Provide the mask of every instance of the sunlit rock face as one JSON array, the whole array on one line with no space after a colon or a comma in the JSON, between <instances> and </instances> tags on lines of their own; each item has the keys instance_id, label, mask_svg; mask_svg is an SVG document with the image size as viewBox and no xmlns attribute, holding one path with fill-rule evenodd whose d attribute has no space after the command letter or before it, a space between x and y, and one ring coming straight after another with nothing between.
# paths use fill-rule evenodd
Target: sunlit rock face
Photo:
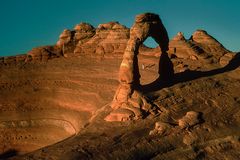
<instances>
[{"instance_id":1,"label":"sunlit rock face","mask_svg":"<svg viewBox=\"0 0 240 160\"><path fill-rule=\"evenodd\" d=\"M230 52L226 49L225 49L223 45L210 35L205 31L203 30L196 30L198 31L194 32L191 38L192 42L201 47L205 52L210 53L211 53L211 56L213 56L219 60L219 58L225 54L225 53Z\"/></svg>"},{"instance_id":2,"label":"sunlit rock face","mask_svg":"<svg viewBox=\"0 0 240 160\"><path fill-rule=\"evenodd\" d=\"M0 58L0 64L4 64L7 65L11 64L15 64L19 62L45 62L51 59L60 57L64 56L65 57L90 56L99 57L112 57L122 55L126 49L127 43L130 37L130 29L123 25L118 22L112 22L100 24L95 29L90 23L81 22L72 29L66 29L60 34L59 39L55 45L49 46L43 46L34 48L25 55L12 56L8 57L4 57ZM218 63L223 55L227 53L231 53L219 42L205 31L203 30L198 30L188 39L184 37L184 33L180 32L169 41L169 48L168 53L171 58L177 57L183 59L190 59L195 60L200 59L204 59L212 63ZM139 54L142 55L158 57L162 54L160 45L155 48L150 48L142 44L139 47Z\"/></svg>"},{"instance_id":3,"label":"sunlit rock face","mask_svg":"<svg viewBox=\"0 0 240 160\"><path fill-rule=\"evenodd\" d=\"M169 54L175 55L175 56L179 58L188 59L192 56L196 56L197 53L192 49L194 48L191 48L191 44L186 40L182 32L180 32L170 41L169 46Z\"/></svg>"},{"instance_id":4,"label":"sunlit rock face","mask_svg":"<svg viewBox=\"0 0 240 160\"><path fill-rule=\"evenodd\" d=\"M63 53L65 57L69 56L80 55L90 55L95 54L101 56L105 56L113 54L117 54L122 53L126 46L127 41L129 37L129 29L126 27L122 25L117 22L110 22L105 24L101 24L96 28L87 23L81 23L75 26L74 30L64 30L62 34L59 37L59 41L57 42L57 46L61 47Z\"/></svg>"},{"instance_id":5,"label":"sunlit rock face","mask_svg":"<svg viewBox=\"0 0 240 160\"><path fill-rule=\"evenodd\" d=\"M89 121L96 111L110 101L116 88L117 80L111 79L108 75L116 75L118 63L108 63L104 62L100 63L92 59L70 58L67 59L63 58L58 58L50 59L46 62L36 61L19 62L14 65L9 65L5 64L0 67L0 140L0 154L12 150L16 150L18 154L22 154L56 143L79 133L82 129Z\"/></svg>"},{"instance_id":6,"label":"sunlit rock face","mask_svg":"<svg viewBox=\"0 0 240 160\"><path fill-rule=\"evenodd\" d=\"M50 145L74 135L77 133L73 125L69 122L63 119L45 118L42 116L38 117L32 113L30 114L28 113L22 116L34 116L33 119L22 117L18 119L14 117L13 120L2 117L0 118L5 120L0 122L0 141L1 145L0 149L2 153L9 150L17 150L18 154L22 154L28 152L38 149L44 146ZM19 111L18 114L22 114ZM40 112L39 114L44 114Z\"/></svg>"},{"instance_id":7,"label":"sunlit rock face","mask_svg":"<svg viewBox=\"0 0 240 160\"><path fill-rule=\"evenodd\" d=\"M229 52L228 50L224 48L222 44L217 41L216 39L209 35L206 31L202 30L196 30L198 31L194 32L190 39L186 39L183 34L184 33L180 32L170 41L169 46L169 54L173 56L173 55L179 58L186 59L193 59L191 60L204 59L209 61L212 63L218 63L221 57L225 54Z\"/></svg>"},{"instance_id":8,"label":"sunlit rock face","mask_svg":"<svg viewBox=\"0 0 240 160\"><path fill-rule=\"evenodd\" d=\"M129 37L129 29L122 25L117 22L110 22L105 24L101 24L96 28L96 32L94 36L90 39L84 43L85 42L79 42L76 46L74 53L78 55L85 55L94 53L97 55L104 56L117 54L122 53L126 46L127 41Z\"/></svg>"},{"instance_id":9,"label":"sunlit rock face","mask_svg":"<svg viewBox=\"0 0 240 160\"><path fill-rule=\"evenodd\" d=\"M119 71L119 86L113 99L111 106L114 111L107 116L104 120L111 121L123 121L137 119L141 119L145 116L151 114L155 115L158 114L158 109L150 103L148 101L141 93L138 88L140 85L140 76L138 62L138 58L139 48L141 44L145 41L147 37L152 36L159 45L162 53L160 58L160 62L159 66L161 67L161 62L165 64L165 60L162 60L162 57L167 54L169 40L167 32L160 19L158 15L150 13L136 15L135 22L130 30L130 39L128 40L126 49L125 49ZM166 67L167 72L171 72L170 68ZM161 74L162 78L164 76Z\"/></svg>"},{"instance_id":10,"label":"sunlit rock face","mask_svg":"<svg viewBox=\"0 0 240 160\"><path fill-rule=\"evenodd\" d=\"M207 65L200 60L205 60L215 64L221 63L222 67L232 64L233 54L227 50L216 40L205 32L201 30L196 31L190 39L185 38L183 33L179 32L176 36L169 41L168 50L164 44L168 43L168 38L163 34L159 34L162 30L153 26L160 24L158 17L154 14L144 14L136 17L134 26L130 29L116 22L112 22L101 24L96 28L87 23L79 23L71 30L68 29L63 31L55 45L37 47L22 55L4 57L0 57L0 150L0 154L10 150L15 150L20 154L26 153L58 142L80 133L84 127L91 123L91 118L95 116L102 107L110 104L114 98L112 105L110 116L105 117L105 121L123 121L141 119L148 115L157 115L161 112L152 106L145 95L137 90L136 86L138 86L141 80L147 85L146 81L151 82L150 77L159 77L159 64L166 64L164 60L159 63L159 58L163 55L171 58L175 63L174 67L179 69L174 71L186 73L192 68L197 69ZM154 37L159 46L155 48L148 48L142 44L147 37ZM162 133L167 128L163 125L156 133ZM172 98L173 94L165 95L161 95L158 97ZM201 102L201 104L219 105L213 102ZM174 114L181 108L176 103ZM199 86L200 90L212 86L212 81L210 86ZM195 97L183 100L190 103ZM183 97L173 101L169 98L169 103L176 102ZM162 41L157 38L165 37L165 41ZM142 71L146 76L140 77ZM176 90L186 85L181 86L177 86ZM171 68L163 69L168 72ZM142 59L137 59L137 54ZM203 93L200 97L208 94ZM222 94L216 95L211 96L216 97ZM234 99L238 99L238 94ZM198 92L198 89L192 93ZM240 75L236 73L236 77Z\"/></svg>"}]
</instances>

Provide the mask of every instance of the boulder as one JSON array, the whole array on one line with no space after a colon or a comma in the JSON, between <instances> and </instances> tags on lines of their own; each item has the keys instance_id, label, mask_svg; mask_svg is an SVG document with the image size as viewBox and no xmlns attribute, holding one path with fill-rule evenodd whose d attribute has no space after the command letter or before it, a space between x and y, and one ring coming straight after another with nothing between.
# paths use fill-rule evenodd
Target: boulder
<instances>
[{"instance_id":1,"label":"boulder","mask_svg":"<svg viewBox=\"0 0 240 160\"><path fill-rule=\"evenodd\" d=\"M88 40L90 38L94 36L95 32L95 28L91 25L87 23L81 22L83 23L77 24L74 28L75 32L74 35L73 40L75 43L76 46L79 42L81 44Z\"/></svg>"},{"instance_id":2,"label":"boulder","mask_svg":"<svg viewBox=\"0 0 240 160\"><path fill-rule=\"evenodd\" d=\"M187 128L197 125L195 124L199 124L201 121L200 117L200 113L198 112L192 111L188 111L190 112L187 112L185 116L178 120L178 124L181 129Z\"/></svg>"},{"instance_id":3,"label":"boulder","mask_svg":"<svg viewBox=\"0 0 240 160\"><path fill-rule=\"evenodd\" d=\"M44 47L35 47L37 48L33 48L32 50L27 53L27 55L31 56L31 60L36 61L48 60L50 57L50 52Z\"/></svg>"},{"instance_id":4,"label":"boulder","mask_svg":"<svg viewBox=\"0 0 240 160\"><path fill-rule=\"evenodd\" d=\"M73 32L70 30L66 29L60 34L59 39L56 45L58 46L62 46L69 43L72 39L73 35Z\"/></svg>"},{"instance_id":5,"label":"boulder","mask_svg":"<svg viewBox=\"0 0 240 160\"><path fill-rule=\"evenodd\" d=\"M159 121L160 122L156 122L155 124L155 128L149 132L149 135L162 135L171 129L171 126L167 123Z\"/></svg>"},{"instance_id":6,"label":"boulder","mask_svg":"<svg viewBox=\"0 0 240 160\"><path fill-rule=\"evenodd\" d=\"M230 52L231 53L227 53L222 56L219 61L220 65L225 66L229 64L229 63L233 58L235 54Z\"/></svg>"},{"instance_id":7,"label":"boulder","mask_svg":"<svg viewBox=\"0 0 240 160\"><path fill-rule=\"evenodd\" d=\"M119 108L117 109L112 112L106 117L105 118L104 120L109 122L120 121L124 121L133 120L134 116L135 116L133 112L130 110L122 108Z\"/></svg>"}]
</instances>

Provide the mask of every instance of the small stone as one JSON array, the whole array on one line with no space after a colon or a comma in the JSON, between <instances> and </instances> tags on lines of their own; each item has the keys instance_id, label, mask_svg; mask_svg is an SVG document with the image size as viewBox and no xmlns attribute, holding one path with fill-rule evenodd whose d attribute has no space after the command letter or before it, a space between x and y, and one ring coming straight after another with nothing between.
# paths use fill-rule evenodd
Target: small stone
<instances>
[{"instance_id":1,"label":"small stone","mask_svg":"<svg viewBox=\"0 0 240 160\"><path fill-rule=\"evenodd\" d=\"M105 118L104 120L109 122L118 121L126 121L131 120L133 119L135 115L134 112L133 112L130 110L122 108L118 108L120 109L117 109L112 112L106 117Z\"/></svg>"},{"instance_id":2,"label":"small stone","mask_svg":"<svg viewBox=\"0 0 240 160\"><path fill-rule=\"evenodd\" d=\"M188 111L190 112L187 112L185 116L182 118L178 120L178 124L181 129L182 129L186 128L191 127L199 123L200 123L200 113L198 112L192 111Z\"/></svg>"},{"instance_id":3,"label":"small stone","mask_svg":"<svg viewBox=\"0 0 240 160\"><path fill-rule=\"evenodd\" d=\"M155 128L149 132L149 135L162 135L168 131L168 130L172 128L171 127L168 123L160 122L161 121L155 123Z\"/></svg>"},{"instance_id":4,"label":"small stone","mask_svg":"<svg viewBox=\"0 0 240 160\"><path fill-rule=\"evenodd\" d=\"M224 66L228 65L231 60L233 59L234 55L233 53L227 53L225 54L221 57L219 61L220 65Z\"/></svg>"}]
</instances>

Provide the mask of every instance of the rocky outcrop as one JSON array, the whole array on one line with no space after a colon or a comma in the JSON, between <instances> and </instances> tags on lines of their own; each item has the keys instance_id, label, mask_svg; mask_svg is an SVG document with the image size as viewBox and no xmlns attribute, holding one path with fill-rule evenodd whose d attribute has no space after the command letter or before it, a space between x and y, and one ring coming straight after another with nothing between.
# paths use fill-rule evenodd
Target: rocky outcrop
<instances>
[{"instance_id":1,"label":"rocky outcrop","mask_svg":"<svg viewBox=\"0 0 240 160\"><path fill-rule=\"evenodd\" d=\"M200 123L201 121L200 113L198 112L192 111L188 111L190 112L187 112L185 116L178 120L178 124L180 128L185 129L183 128L188 128Z\"/></svg>"},{"instance_id":2,"label":"rocky outcrop","mask_svg":"<svg viewBox=\"0 0 240 160\"><path fill-rule=\"evenodd\" d=\"M74 28L74 37L73 37L75 42L79 43L79 40L81 44L82 43L90 38L94 36L95 32L95 28L91 25L87 23L79 23L81 24L77 24Z\"/></svg>"},{"instance_id":3,"label":"rocky outcrop","mask_svg":"<svg viewBox=\"0 0 240 160\"><path fill-rule=\"evenodd\" d=\"M70 30L66 29L60 34L59 39L56 45L59 46L63 46L71 42L72 39L73 41L73 38L74 32Z\"/></svg>"},{"instance_id":4,"label":"rocky outcrop","mask_svg":"<svg viewBox=\"0 0 240 160\"><path fill-rule=\"evenodd\" d=\"M220 58L221 57L225 54L229 52L228 50L224 48L222 44L217 41L216 39L209 35L206 31L202 30L197 30L197 31L193 33L189 40L185 38L182 32L180 32L170 41L169 46L169 53L171 57L175 57L185 59L190 59L194 60L203 59L207 59L209 62L214 63L212 62L218 63Z\"/></svg>"},{"instance_id":5,"label":"rocky outcrop","mask_svg":"<svg viewBox=\"0 0 240 160\"><path fill-rule=\"evenodd\" d=\"M12 56L0 57L0 65L10 65L14 64L26 62L24 61L27 59L27 55L25 54L20 54L22 55Z\"/></svg>"},{"instance_id":6,"label":"rocky outcrop","mask_svg":"<svg viewBox=\"0 0 240 160\"><path fill-rule=\"evenodd\" d=\"M139 90L140 82L140 76L138 64L138 58L137 58L139 51L139 46L143 43L145 39L149 36L153 37L159 45L161 49L162 54L160 55L166 58L167 56L168 45L169 41L167 32L160 19L158 15L150 13L144 13L146 14L136 15L135 22L131 28L130 33L130 38L127 43L127 46L123 55L123 59L119 71L119 81L120 83L113 100L111 106L114 110L114 116L111 112L105 119L109 120L118 113L122 115L122 108L132 111L128 117L133 117L130 119L140 119L149 114L158 114L158 109L150 103L148 101L142 94ZM162 65L166 64L166 60L162 61L160 57L160 67L163 71ZM161 71L159 71L162 77ZM122 117L117 119L123 119Z\"/></svg>"},{"instance_id":7,"label":"rocky outcrop","mask_svg":"<svg viewBox=\"0 0 240 160\"><path fill-rule=\"evenodd\" d=\"M219 61L220 65L224 66L228 65L231 60L233 59L235 54L231 53L227 53L225 54L221 57Z\"/></svg>"},{"instance_id":8,"label":"rocky outcrop","mask_svg":"<svg viewBox=\"0 0 240 160\"><path fill-rule=\"evenodd\" d=\"M197 31L193 33L192 37L190 38L194 44L199 46L200 47L207 53L211 56L214 56L217 60L226 53L229 52L223 45L214 38L207 33L206 31L202 30L197 30Z\"/></svg>"},{"instance_id":9,"label":"rocky outcrop","mask_svg":"<svg viewBox=\"0 0 240 160\"><path fill-rule=\"evenodd\" d=\"M111 54L115 54L122 53L124 50L126 46L127 41L129 38L129 29L126 27L122 25L117 22L108 22L110 23L101 24L95 29L93 26L87 23L81 23L75 26L74 30L64 30L62 34L61 34L57 43L57 46L62 49L62 51L65 57L67 56L82 55L102 55L100 56Z\"/></svg>"},{"instance_id":10,"label":"rocky outcrop","mask_svg":"<svg viewBox=\"0 0 240 160\"><path fill-rule=\"evenodd\" d=\"M80 23L75 26L74 30L70 30L66 29L62 32L56 45L59 48L61 48L62 52L65 57L69 56L73 56L73 54L77 45L80 44L82 44L89 40L90 38L94 36L95 32L95 28L91 25L87 23Z\"/></svg>"},{"instance_id":11,"label":"rocky outcrop","mask_svg":"<svg viewBox=\"0 0 240 160\"><path fill-rule=\"evenodd\" d=\"M197 60L203 58L203 59L208 57L203 49L197 45L196 45L191 41L186 39L183 34L184 33L180 32L170 41L169 46L169 54L170 54L172 58L174 54L177 58L188 59Z\"/></svg>"},{"instance_id":12,"label":"rocky outcrop","mask_svg":"<svg viewBox=\"0 0 240 160\"><path fill-rule=\"evenodd\" d=\"M172 127L170 124L163 122L160 121L155 123L155 128L149 132L149 135L153 136L156 135L162 135L169 131Z\"/></svg>"},{"instance_id":13,"label":"rocky outcrop","mask_svg":"<svg viewBox=\"0 0 240 160\"><path fill-rule=\"evenodd\" d=\"M116 55L123 54L130 36L130 29L123 25L118 22L112 22L101 24L96 28L88 23L83 22L76 25L73 30L66 29L60 34L59 39L55 45L51 46L36 47L27 53L27 56L15 57L7 57L3 58L0 61L1 64L12 64L23 60L27 62L32 61L45 61L52 58L62 56L66 57L71 56L91 55L92 56L111 57ZM177 34L169 43L169 48L168 53L171 58L178 57L176 58L196 60L201 59L207 59L210 63L222 63L224 57L220 62L220 58L226 54L231 52L223 47L223 45L205 31L203 30L198 30L188 39L185 38L182 32L177 33ZM161 46L154 48L149 48L143 44L138 45L138 52L142 55L159 57L162 53ZM140 21L149 21L139 16L138 21L136 18L136 23L140 24ZM135 34L138 35L135 28ZM146 26L140 26L143 27L148 27Z\"/></svg>"},{"instance_id":14,"label":"rocky outcrop","mask_svg":"<svg viewBox=\"0 0 240 160\"><path fill-rule=\"evenodd\" d=\"M169 54L174 55L179 58L188 59L193 59L193 58L197 59L198 52L194 50L191 46L191 45L185 38L182 32L178 32L178 34L170 41L169 46Z\"/></svg>"},{"instance_id":15,"label":"rocky outcrop","mask_svg":"<svg viewBox=\"0 0 240 160\"><path fill-rule=\"evenodd\" d=\"M96 30L96 34L90 39L85 43L81 42L78 43L74 51L75 54L79 55L94 54L99 55L116 54L121 53L125 50L126 44L129 38L129 29L126 27L122 25L117 22L110 22L108 23L99 25Z\"/></svg>"},{"instance_id":16,"label":"rocky outcrop","mask_svg":"<svg viewBox=\"0 0 240 160\"><path fill-rule=\"evenodd\" d=\"M25 60L26 62L33 61L47 61L49 59L57 57L61 57L62 56L62 52L60 48L56 46L44 46L42 47L38 47L34 48L30 51L27 54L27 58Z\"/></svg>"}]
</instances>

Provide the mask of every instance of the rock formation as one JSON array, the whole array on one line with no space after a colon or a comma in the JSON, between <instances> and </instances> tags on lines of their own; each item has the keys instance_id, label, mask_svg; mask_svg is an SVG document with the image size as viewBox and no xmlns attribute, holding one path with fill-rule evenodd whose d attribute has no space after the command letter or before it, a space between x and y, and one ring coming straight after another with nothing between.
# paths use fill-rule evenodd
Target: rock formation
<instances>
[{"instance_id":1,"label":"rock formation","mask_svg":"<svg viewBox=\"0 0 240 160\"><path fill-rule=\"evenodd\" d=\"M96 28L96 32L94 36L90 39L86 41L79 41L75 48L74 53L77 55L87 55L90 53L95 53L95 55L99 55L102 56L110 54L116 54L121 53L125 50L126 44L129 38L129 29L126 27L122 25L117 22L110 22L105 24L101 24Z\"/></svg>"},{"instance_id":2,"label":"rock formation","mask_svg":"<svg viewBox=\"0 0 240 160\"><path fill-rule=\"evenodd\" d=\"M192 37L189 39L193 42L192 43L198 46L203 49L206 54L206 55L208 55L207 59L208 58L212 58L214 62L219 62L220 57L222 57L225 53L229 52L223 45L210 35L205 31L203 30L197 30L197 31L193 33Z\"/></svg>"},{"instance_id":3,"label":"rock formation","mask_svg":"<svg viewBox=\"0 0 240 160\"><path fill-rule=\"evenodd\" d=\"M73 30L66 29L60 34L59 39L55 45L38 47L34 48L25 55L17 56L4 57L0 58L0 64L15 64L21 61L30 62L32 61L37 62L46 61L50 59L63 56L66 57L80 56L109 57L117 56L123 54L130 36L130 29L123 25L118 22L111 22L103 24L99 24L98 28L94 28L90 23L83 22L76 25ZM227 52L231 54L231 52L224 48L223 45L205 31L203 30L198 30L188 39L185 38L182 32L179 32L169 43L169 48L168 53L170 58L176 57L182 59L190 59L195 60L200 59L207 60L212 63L220 63L220 58L224 56ZM140 55L152 56L156 57L160 57L162 53L161 46L154 48L149 48L143 44L138 45L138 51ZM142 21L140 19L136 21Z\"/></svg>"},{"instance_id":4,"label":"rock formation","mask_svg":"<svg viewBox=\"0 0 240 160\"><path fill-rule=\"evenodd\" d=\"M56 45L37 47L25 54L0 58L0 159L6 159L6 154L13 153L11 159L70 159L130 159L168 159L239 159L240 140L239 136L240 116L239 106L240 66L239 54L235 55L228 51L204 31L200 31L190 39L185 38L183 33L179 33L168 43L168 37L159 17L154 14L143 14L137 16L134 24L131 30L116 22L101 24L95 28L89 24L83 23L76 25L74 29L66 30L62 33ZM152 36L160 46L153 48L149 48L141 43L147 38ZM109 121L123 121L140 119L146 119L138 121L130 121L126 123L109 123ZM200 113L192 111L200 111L204 116L204 121L200 118ZM123 53L123 60L120 66L121 59ZM214 51L214 47L221 52ZM175 72L173 76L173 66Z\"/></svg>"},{"instance_id":5,"label":"rock formation","mask_svg":"<svg viewBox=\"0 0 240 160\"><path fill-rule=\"evenodd\" d=\"M202 30L197 30L197 31L193 33L189 40L185 39L182 32L180 32L170 41L169 46L169 53L171 56L174 55L178 58L187 59L197 60L198 59L212 59L209 61L214 62L219 62L220 57L229 52L228 50L224 48L222 44L217 41L216 39L209 35L206 31Z\"/></svg>"},{"instance_id":6,"label":"rock formation","mask_svg":"<svg viewBox=\"0 0 240 160\"><path fill-rule=\"evenodd\" d=\"M49 59L56 57L62 56L62 52L61 51L58 47L54 46L44 46L42 47L38 47L34 48L30 51L27 54L27 56L25 60L26 62L33 61L47 61Z\"/></svg>"},{"instance_id":7,"label":"rock formation","mask_svg":"<svg viewBox=\"0 0 240 160\"><path fill-rule=\"evenodd\" d=\"M182 32L180 32L170 41L169 46L169 53L170 55L174 55L179 58L188 59L198 59L200 54L204 52L201 48L199 48L193 47L193 43L192 45L188 40L186 40Z\"/></svg>"},{"instance_id":8,"label":"rock formation","mask_svg":"<svg viewBox=\"0 0 240 160\"><path fill-rule=\"evenodd\" d=\"M221 57L219 61L220 65L224 66L228 65L231 60L233 59L235 54L231 53L227 53L225 54Z\"/></svg>"},{"instance_id":9,"label":"rock formation","mask_svg":"<svg viewBox=\"0 0 240 160\"><path fill-rule=\"evenodd\" d=\"M170 130L172 127L170 124L162 122L156 122L155 124L155 128L149 132L149 135L162 135Z\"/></svg>"},{"instance_id":10,"label":"rock formation","mask_svg":"<svg viewBox=\"0 0 240 160\"><path fill-rule=\"evenodd\" d=\"M178 125L179 123L180 128L182 128L182 129L191 127L201 122L200 115L200 113L198 112L192 111L190 111L186 113L186 115L182 118L178 120Z\"/></svg>"},{"instance_id":11,"label":"rock formation","mask_svg":"<svg viewBox=\"0 0 240 160\"><path fill-rule=\"evenodd\" d=\"M76 25L74 29L75 30L71 30L65 29L61 35L60 34L59 39L56 45L60 47L62 50L63 54L65 57L69 56L73 56L73 54L75 51L76 46L77 46L80 44L84 43L90 39L90 38L94 36L95 32L95 28L91 25L87 23L81 23L77 25Z\"/></svg>"},{"instance_id":12,"label":"rock formation","mask_svg":"<svg viewBox=\"0 0 240 160\"><path fill-rule=\"evenodd\" d=\"M142 118L146 115L151 113L153 114L157 114L157 110L154 106L149 103L139 90L140 82L140 77L138 63L138 57L137 59L139 47L149 35L150 36L153 37L160 47L162 53L161 58L162 56L165 60L167 56L168 45L169 41L167 32L160 19L158 15L149 13L145 14L137 15L134 23L130 31L130 38L128 41L127 46L124 53L122 62L120 66L119 75L119 80L120 84L117 90L112 103L111 106L115 111L106 117L106 120L111 121L114 116L118 110L122 112L122 108L132 111L132 113L123 116L128 116L121 119L123 120L128 119L137 119ZM160 63L159 65L162 70L161 66L165 65L167 61L160 59Z\"/></svg>"}]
</instances>

